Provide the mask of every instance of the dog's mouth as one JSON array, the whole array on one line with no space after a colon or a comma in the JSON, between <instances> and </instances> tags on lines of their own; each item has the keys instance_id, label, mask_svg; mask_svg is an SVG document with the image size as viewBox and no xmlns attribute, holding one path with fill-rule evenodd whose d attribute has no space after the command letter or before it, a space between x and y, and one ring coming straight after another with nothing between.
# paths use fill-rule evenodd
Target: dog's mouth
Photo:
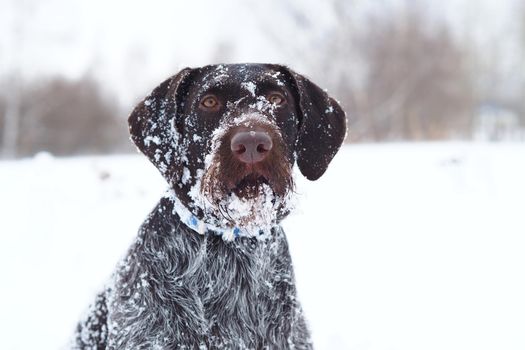
<instances>
[{"instance_id":1,"label":"dog's mouth","mask_svg":"<svg viewBox=\"0 0 525 350\"><path fill-rule=\"evenodd\" d=\"M260 159L251 162L237 155L232 148L232 133L238 129L233 128L221 134L217 134L215 138L207 167L205 168L199 185L203 200L203 205L206 213L211 219L215 218L219 221L226 222L225 226L233 226L247 228L268 227L282 218L290 211L289 204L293 190L292 166L287 156L288 152L280 135L272 126L268 126L264 129L271 137L273 144L270 152Z\"/></svg>"},{"instance_id":2,"label":"dog's mouth","mask_svg":"<svg viewBox=\"0 0 525 350\"><path fill-rule=\"evenodd\" d=\"M235 194L240 198L244 198L248 199L258 197L263 187L271 187L269 179L265 176L256 172L254 172L249 174L244 177L233 186L230 186L229 191Z\"/></svg>"},{"instance_id":3,"label":"dog's mouth","mask_svg":"<svg viewBox=\"0 0 525 350\"><path fill-rule=\"evenodd\" d=\"M203 177L201 191L210 205L206 207L207 213L221 221L225 221L227 226L234 226L256 231L260 228L267 228L289 212L289 194L292 184L291 179L280 187L273 173L266 174L264 169L252 169L243 173L229 173L229 177L220 182L220 175L215 177L215 173L225 175L219 166L208 170Z\"/></svg>"}]
</instances>

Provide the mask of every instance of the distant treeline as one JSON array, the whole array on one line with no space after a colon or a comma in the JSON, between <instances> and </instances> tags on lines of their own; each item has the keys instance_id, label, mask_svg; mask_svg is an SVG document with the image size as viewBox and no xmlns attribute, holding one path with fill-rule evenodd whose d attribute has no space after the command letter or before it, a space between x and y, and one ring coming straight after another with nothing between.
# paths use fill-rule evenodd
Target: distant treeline
<instances>
[{"instance_id":1,"label":"distant treeline","mask_svg":"<svg viewBox=\"0 0 525 350\"><path fill-rule=\"evenodd\" d=\"M296 23L296 30L305 40L292 40L278 33L280 29L266 26L260 30L269 35L278 49L289 57L288 64L308 75L338 99L348 112L349 124L348 142L366 142L412 140L482 139L489 140L525 140L525 76L523 69L517 69L511 82L498 71L498 65L493 64L466 39L453 35L445 22L429 17L422 9L407 1L405 6L371 16L357 26L352 14L353 1L341 0L327 0L327 6L332 6L335 20L323 35L313 35L316 31L315 22L298 0L286 7L291 23ZM43 150L59 155L118 152L127 152L133 149L128 139L126 116L133 106L118 107L109 92L88 76L73 82L58 78L41 81L22 81L14 75L0 78L0 155L7 157L27 156ZM235 43L221 42L217 44L216 57L210 57L210 63L220 61L234 61ZM525 55L525 21L520 21L523 25L523 58ZM499 52L491 53L496 63ZM272 0L278 8L280 2Z\"/></svg>"},{"instance_id":2,"label":"distant treeline","mask_svg":"<svg viewBox=\"0 0 525 350\"><path fill-rule=\"evenodd\" d=\"M416 6L407 6L392 12L379 14L368 18L367 25L357 29L345 16L352 8L345 10L346 1L342 0L331 0L339 14L337 23L326 41L324 50L317 50L320 54L311 56L310 68L318 67L319 77L325 79L325 83L341 101L349 113L349 142L413 140L471 139L500 140L508 137L525 141L525 75L516 70L514 81L521 79L521 83L512 85L498 72L498 66L485 64L485 53L476 51L473 43L452 34L447 24L430 17L421 9ZM525 56L525 27L524 23L523 51Z\"/></svg>"},{"instance_id":3,"label":"distant treeline","mask_svg":"<svg viewBox=\"0 0 525 350\"><path fill-rule=\"evenodd\" d=\"M41 151L45 151L57 155L96 154L122 152L128 152L133 149L128 139L126 115L103 91L93 79L87 77L74 81L65 80L58 77L47 81L24 82L16 81L16 94L8 90L14 87L5 84L4 93L0 98L0 139L1 151L6 158L29 156Z\"/></svg>"}]
</instances>

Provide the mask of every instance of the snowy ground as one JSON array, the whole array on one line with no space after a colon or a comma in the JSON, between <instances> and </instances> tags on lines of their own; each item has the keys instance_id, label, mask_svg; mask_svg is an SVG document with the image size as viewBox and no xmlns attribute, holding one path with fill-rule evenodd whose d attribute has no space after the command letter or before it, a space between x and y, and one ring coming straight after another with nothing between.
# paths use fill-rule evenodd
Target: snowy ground
<instances>
[{"instance_id":1,"label":"snowy ground","mask_svg":"<svg viewBox=\"0 0 525 350\"><path fill-rule=\"evenodd\" d=\"M351 146L343 149L323 178L313 184L299 178L300 210L285 222L294 260L299 291L318 349L401 349L406 350L525 349L525 145L503 145L438 143L434 144L398 144ZM138 226L163 192L164 183L153 167L141 156L96 157L57 159L42 155L28 160L0 163L0 349L57 349L65 343L78 317L108 276L134 236Z\"/></svg>"}]
</instances>

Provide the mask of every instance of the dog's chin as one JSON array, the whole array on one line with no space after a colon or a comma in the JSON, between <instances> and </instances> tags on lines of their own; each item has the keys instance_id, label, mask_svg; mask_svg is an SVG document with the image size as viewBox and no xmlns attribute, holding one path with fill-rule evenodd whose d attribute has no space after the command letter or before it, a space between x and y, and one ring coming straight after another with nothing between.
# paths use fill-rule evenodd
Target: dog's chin
<instances>
[{"instance_id":1,"label":"dog's chin","mask_svg":"<svg viewBox=\"0 0 525 350\"><path fill-rule=\"evenodd\" d=\"M217 186L218 191L212 191L207 193L215 194L207 199L208 204L206 213L209 219L213 221L218 221L219 226L236 227L242 228L248 231L266 230L274 226L282 216L283 208L287 208L288 195L277 192L272 185L272 181L263 175L257 172L253 172L232 183Z\"/></svg>"},{"instance_id":2,"label":"dog's chin","mask_svg":"<svg viewBox=\"0 0 525 350\"><path fill-rule=\"evenodd\" d=\"M246 179L240 182L238 186L229 194L221 204L221 208L226 217L232 225L245 228L254 227L269 227L275 222L277 217L276 196L272 189L264 179L259 178L257 179Z\"/></svg>"},{"instance_id":3,"label":"dog's chin","mask_svg":"<svg viewBox=\"0 0 525 350\"><path fill-rule=\"evenodd\" d=\"M270 188L273 195L276 195L270 184L268 178L258 174L254 173L246 176L239 181L233 186L229 189L230 193L228 194L233 194L239 198L247 200L255 199L261 195L261 191Z\"/></svg>"}]
</instances>

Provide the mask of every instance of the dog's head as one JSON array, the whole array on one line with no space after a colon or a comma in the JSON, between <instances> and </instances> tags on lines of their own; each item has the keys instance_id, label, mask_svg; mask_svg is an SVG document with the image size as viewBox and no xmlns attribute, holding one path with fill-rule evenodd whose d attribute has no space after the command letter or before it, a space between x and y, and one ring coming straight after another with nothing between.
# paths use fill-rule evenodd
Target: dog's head
<instances>
[{"instance_id":1,"label":"dog's head","mask_svg":"<svg viewBox=\"0 0 525 350\"><path fill-rule=\"evenodd\" d=\"M302 175L311 180L316 180L323 174L342 143L346 132L346 117L339 104L308 79L283 66L260 64L212 65L194 69L187 68L162 83L134 109L129 119L132 140L160 171L174 189L180 201L197 216L218 226L259 227L274 223L287 213L288 196L293 191L292 168L296 160Z\"/></svg>"}]
</instances>

